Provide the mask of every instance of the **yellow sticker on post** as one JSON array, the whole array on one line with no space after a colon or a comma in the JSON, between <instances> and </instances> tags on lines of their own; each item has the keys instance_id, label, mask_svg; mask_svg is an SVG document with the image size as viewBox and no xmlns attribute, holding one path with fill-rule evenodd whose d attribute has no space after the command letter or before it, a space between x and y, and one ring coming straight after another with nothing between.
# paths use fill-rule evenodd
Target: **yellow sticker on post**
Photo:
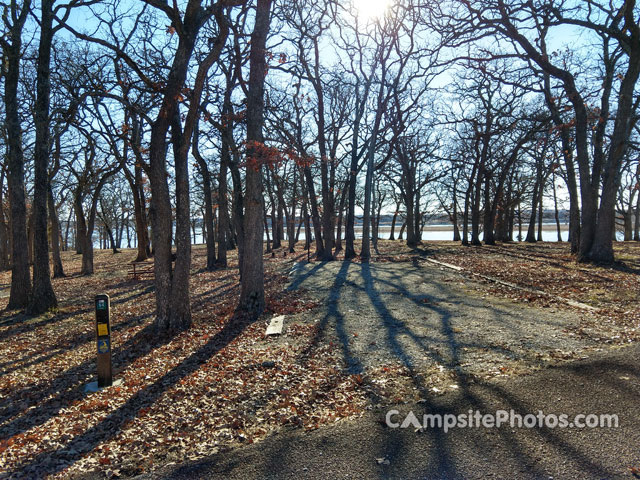
<instances>
[{"instance_id":1,"label":"yellow sticker on post","mask_svg":"<svg viewBox=\"0 0 640 480\"><path fill-rule=\"evenodd\" d=\"M108 334L108 328L107 324L101 323L99 323L98 326L98 336L107 336Z\"/></svg>"}]
</instances>

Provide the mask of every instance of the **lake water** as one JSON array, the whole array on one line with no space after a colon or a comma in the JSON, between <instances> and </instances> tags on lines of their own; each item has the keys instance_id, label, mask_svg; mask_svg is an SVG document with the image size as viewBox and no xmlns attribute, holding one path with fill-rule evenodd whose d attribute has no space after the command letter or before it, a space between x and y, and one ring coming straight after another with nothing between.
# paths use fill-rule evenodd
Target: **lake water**
<instances>
[{"instance_id":1,"label":"lake water","mask_svg":"<svg viewBox=\"0 0 640 480\"><path fill-rule=\"evenodd\" d=\"M422 237L422 241L453 241L453 228L449 225L429 225L423 230ZM558 240L555 223L543 223L542 237L542 241L555 242ZM391 228L387 225L382 225L380 231L379 238L388 240ZM562 241L568 241L568 225L561 225L561 231ZM362 239L362 233L360 228L356 228L356 239ZM300 230L299 241L305 241L304 228ZM623 232L617 232L617 240L623 241ZM199 233L196 238L198 243L205 243L202 237ZM527 229L523 227L523 240L526 235ZM395 232L397 240L400 229L397 227ZM518 232L516 228L513 235L516 241ZM264 241L268 240L265 234ZM286 243L286 231L284 243ZM482 232L480 237L482 241ZM344 230L343 232L343 240L344 238Z\"/></svg>"}]
</instances>

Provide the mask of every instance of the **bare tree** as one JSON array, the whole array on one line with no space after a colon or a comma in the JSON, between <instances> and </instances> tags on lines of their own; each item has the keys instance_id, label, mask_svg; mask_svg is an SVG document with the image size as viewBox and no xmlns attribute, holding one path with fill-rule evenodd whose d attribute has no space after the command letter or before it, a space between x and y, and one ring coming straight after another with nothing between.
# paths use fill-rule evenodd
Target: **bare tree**
<instances>
[{"instance_id":1,"label":"bare tree","mask_svg":"<svg viewBox=\"0 0 640 480\"><path fill-rule=\"evenodd\" d=\"M257 0L255 24L251 37L250 68L247 102L247 156L245 206L243 225L244 258L242 263L241 280L241 290L239 308L257 315L264 309L264 277L262 253L263 233L262 217L263 213L262 174L262 164L265 160L260 152L264 140L262 131L264 120L264 82L266 70L266 45L270 24L272 0Z\"/></svg>"},{"instance_id":2,"label":"bare tree","mask_svg":"<svg viewBox=\"0 0 640 480\"><path fill-rule=\"evenodd\" d=\"M11 222L11 265L12 271L10 295L8 309L24 308L28 305L31 286L28 251L25 247L28 243L27 236L27 215L24 180L24 157L22 143L22 132L19 113L18 90L22 49L22 33L31 5L30 0L23 1L21 10L16 1L12 0L9 5L4 6L2 18L6 34L0 37L0 42L3 52L4 99L6 112L6 123L8 150L8 167L7 171Z\"/></svg>"}]
</instances>

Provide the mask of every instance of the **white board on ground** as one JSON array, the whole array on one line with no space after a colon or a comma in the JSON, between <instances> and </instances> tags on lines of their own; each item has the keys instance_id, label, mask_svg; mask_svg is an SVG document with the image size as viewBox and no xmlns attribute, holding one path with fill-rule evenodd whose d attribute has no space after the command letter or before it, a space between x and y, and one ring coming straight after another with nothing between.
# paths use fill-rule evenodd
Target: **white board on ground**
<instances>
[{"instance_id":1,"label":"white board on ground","mask_svg":"<svg viewBox=\"0 0 640 480\"><path fill-rule=\"evenodd\" d=\"M281 316L274 317L271 319L266 331L266 335L278 335L282 333L283 327L283 322L285 317L281 315Z\"/></svg>"}]
</instances>

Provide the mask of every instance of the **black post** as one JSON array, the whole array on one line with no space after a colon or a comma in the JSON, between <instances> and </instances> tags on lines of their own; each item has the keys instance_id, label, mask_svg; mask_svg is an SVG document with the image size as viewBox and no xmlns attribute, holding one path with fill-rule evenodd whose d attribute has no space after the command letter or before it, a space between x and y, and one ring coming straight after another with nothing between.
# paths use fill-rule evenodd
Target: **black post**
<instances>
[{"instance_id":1,"label":"black post","mask_svg":"<svg viewBox=\"0 0 640 480\"><path fill-rule=\"evenodd\" d=\"M96 320L97 344L97 359L98 387L100 388L112 385L111 337L110 314L110 299L108 295L104 294L100 294L95 296Z\"/></svg>"}]
</instances>

